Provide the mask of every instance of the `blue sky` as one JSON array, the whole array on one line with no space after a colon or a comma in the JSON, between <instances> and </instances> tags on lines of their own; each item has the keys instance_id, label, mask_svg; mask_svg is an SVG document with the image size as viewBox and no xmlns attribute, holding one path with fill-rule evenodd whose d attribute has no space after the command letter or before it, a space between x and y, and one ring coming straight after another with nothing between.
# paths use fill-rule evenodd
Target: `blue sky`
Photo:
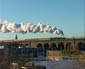
<instances>
[{"instance_id":1,"label":"blue sky","mask_svg":"<svg viewBox=\"0 0 85 69\"><path fill-rule=\"evenodd\" d=\"M0 19L3 20L1 21L6 20L18 23L22 22L22 21L26 23L30 23L29 22L33 24L37 24L38 21L39 23L39 21L43 23L44 24L50 24L52 26L56 26L58 28L63 30L65 35L65 37L70 37L68 38L75 37L79 37L77 38L84 37L84 0L0 0ZM34 34L30 33L24 34L19 34L18 32L19 38L20 39L29 38L33 38L37 37L35 38L44 37L56 37L56 35L54 35L46 33L40 34L41 33ZM0 33L0 38L1 40L6 39L14 39L14 37L16 33Z\"/></svg>"}]
</instances>

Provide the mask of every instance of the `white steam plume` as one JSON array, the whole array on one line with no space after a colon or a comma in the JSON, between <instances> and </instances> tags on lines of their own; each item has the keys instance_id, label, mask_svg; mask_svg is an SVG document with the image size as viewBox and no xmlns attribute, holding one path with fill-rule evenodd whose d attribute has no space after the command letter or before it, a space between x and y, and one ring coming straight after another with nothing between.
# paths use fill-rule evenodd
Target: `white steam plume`
<instances>
[{"instance_id":1,"label":"white steam plume","mask_svg":"<svg viewBox=\"0 0 85 69\"><path fill-rule=\"evenodd\" d=\"M12 32L23 33L34 32L32 33L42 32L46 32L59 35L64 35L63 31L59 29L58 29L55 27L53 27L48 24L49 25L44 25L39 22L37 25L30 24L26 24L22 23L21 24L17 24L13 22L4 21L4 22L0 24L0 32Z\"/></svg>"}]
</instances>

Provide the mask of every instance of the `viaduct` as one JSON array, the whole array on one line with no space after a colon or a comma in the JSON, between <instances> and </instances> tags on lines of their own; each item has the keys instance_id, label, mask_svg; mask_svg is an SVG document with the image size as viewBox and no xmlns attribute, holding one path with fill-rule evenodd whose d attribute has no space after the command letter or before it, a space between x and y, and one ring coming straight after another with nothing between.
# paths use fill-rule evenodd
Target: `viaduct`
<instances>
[{"instance_id":1,"label":"viaduct","mask_svg":"<svg viewBox=\"0 0 85 69\"><path fill-rule=\"evenodd\" d=\"M18 40L8 40L0 41L0 45L4 45L2 44L6 45L10 45L13 46L13 47L18 45L19 46L24 46L28 48L43 48L47 49L60 50L81 50L81 51L85 50L85 39L79 39L75 38L77 39L72 38L74 39L70 38L37 38L39 39L34 38L36 39L32 39Z\"/></svg>"}]
</instances>

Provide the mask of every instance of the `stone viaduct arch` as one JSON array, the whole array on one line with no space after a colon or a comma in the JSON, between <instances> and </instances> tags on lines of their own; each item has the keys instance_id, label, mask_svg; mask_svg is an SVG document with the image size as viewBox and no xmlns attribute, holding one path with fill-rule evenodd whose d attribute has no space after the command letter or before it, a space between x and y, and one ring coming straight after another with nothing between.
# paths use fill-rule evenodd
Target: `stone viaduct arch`
<instances>
[{"instance_id":1,"label":"stone viaduct arch","mask_svg":"<svg viewBox=\"0 0 85 69\"><path fill-rule=\"evenodd\" d=\"M78 50L83 51L85 51L85 43L81 42L79 42L78 45Z\"/></svg>"},{"instance_id":2,"label":"stone viaduct arch","mask_svg":"<svg viewBox=\"0 0 85 69\"><path fill-rule=\"evenodd\" d=\"M73 39L64 39L64 40L62 39L61 40L47 40L47 41L45 40L45 41L43 40L43 41L38 41L38 42L35 42L36 44L34 44L36 46L36 44L38 44L41 43L42 44L42 47L46 48L46 49L52 49L52 50L80 50L79 48L82 48L83 47L83 48L85 47L85 40L82 39L80 40L78 39L73 40ZM81 42L83 42L81 43ZM83 46L81 47L81 46ZM80 46L79 45L80 45ZM84 49L85 50L85 49Z\"/></svg>"},{"instance_id":3,"label":"stone viaduct arch","mask_svg":"<svg viewBox=\"0 0 85 69\"><path fill-rule=\"evenodd\" d=\"M55 50L57 49L56 43L51 43L50 49Z\"/></svg>"},{"instance_id":4,"label":"stone viaduct arch","mask_svg":"<svg viewBox=\"0 0 85 69\"><path fill-rule=\"evenodd\" d=\"M65 43L62 42L58 43L58 50L64 50L64 44Z\"/></svg>"},{"instance_id":5,"label":"stone viaduct arch","mask_svg":"<svg viewBox=\"0 0 85 69\"><path fill-rule=\"evenodd\" d=\"M59 38L61 39L55 38L48 38L50 39L47 38L45 39L36 39L24 40L10 41L8 41L8 43L10 43L13 47L14 44L12 43L18 44L25 45L23 46L28 46L28 48L38 48L36 47L40 48L43 48L55 50L83 50L81 51L85 50L85 39L67 39ZM7 41L2 42L5 44L6 42L7 44Z\"/></svg>"}]
</instances>

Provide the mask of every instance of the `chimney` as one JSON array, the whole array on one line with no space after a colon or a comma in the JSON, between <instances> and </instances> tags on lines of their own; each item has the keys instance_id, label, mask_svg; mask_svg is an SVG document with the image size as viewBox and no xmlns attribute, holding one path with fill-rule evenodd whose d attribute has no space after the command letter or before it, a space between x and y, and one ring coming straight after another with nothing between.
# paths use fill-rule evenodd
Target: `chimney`
<instances>
[{"instance_id":1,"label":"chimney","mask_svg":"<svg viewBox=\"0 0 85 69\"><path fill-rule=\"evenodd\" d=\"M17 34L16 33L15 40L19 39L18 38Z\"/></svg>"}]
</instances>

